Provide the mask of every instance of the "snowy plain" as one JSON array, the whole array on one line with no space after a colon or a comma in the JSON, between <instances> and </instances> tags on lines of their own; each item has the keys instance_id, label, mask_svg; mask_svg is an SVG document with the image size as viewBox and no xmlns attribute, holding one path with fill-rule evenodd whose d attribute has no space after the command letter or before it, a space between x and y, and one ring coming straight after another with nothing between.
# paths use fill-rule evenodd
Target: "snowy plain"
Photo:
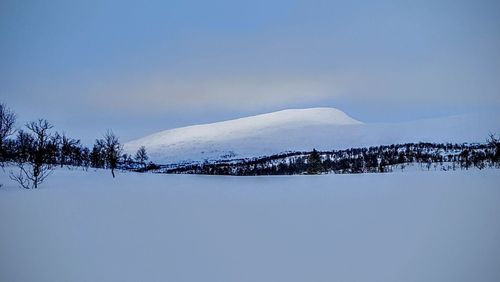
<instances>
[{"instance_id":1,"label":"snowy plain","mask_svg":"<svg viewBox=\"0 0 500 282\"><path fill-rule=\"evenodd\" d=\"M383 174L256 177L237 177L119 173L114 180L108 171L98 170L58 169L38 190L24 190L19 188L0 170L0 215L0 281L212 281L216 282L231 281L386 281L500 281L500 169L460 171L414 171Z\"/></svg>"}]
</instances>

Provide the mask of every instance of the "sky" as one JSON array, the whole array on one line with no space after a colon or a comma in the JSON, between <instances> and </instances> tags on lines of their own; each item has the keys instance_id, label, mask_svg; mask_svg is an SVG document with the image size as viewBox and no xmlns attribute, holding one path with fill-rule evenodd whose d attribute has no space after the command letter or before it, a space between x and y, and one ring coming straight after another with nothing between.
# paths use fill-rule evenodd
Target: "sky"
<instances>
[{"instance_id":1,"label":"sky","mask_svg":"<svg viewBox=\"0 0 500 282\"><path fill-rule=\"evenodd\" d=\"M322 107L335 107L364 122L392 122L498 110L500 106L500 1L426 1L259 1L214 0L210 1L183 0L179 1L18 1L2 0L0 6L0 100L18 113L18 127L31 120L45 117L59 130L89 144L110 128L125 141L170 128L217 121L291 108Z\"/></svg>"}]
</instances>

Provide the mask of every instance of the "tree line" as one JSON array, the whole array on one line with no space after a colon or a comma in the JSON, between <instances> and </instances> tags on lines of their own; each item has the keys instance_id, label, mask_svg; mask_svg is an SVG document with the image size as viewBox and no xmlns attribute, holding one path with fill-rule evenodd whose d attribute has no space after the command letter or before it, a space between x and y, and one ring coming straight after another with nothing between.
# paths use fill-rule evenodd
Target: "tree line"
<instances>
[{"instance_id":1,"label":"tree line","mask_svg":"<svg viewBox=\"0 0 500 282\"><path fill-rule=\"evenodd\" d=\"M318 174L325 173L374 173L389 172L397 168L404 170L409 164L416 164L425 169L455 170L460 169L495 167L500 169L500 141L492 133L485 144L470 144L414 143L387 145L320 152L316 150L308 152L292 152L245 160L210 163L194 164L171 168L165 168L161 171L167 173L225 175L247 176L268 175Z\"/></svg>"},{"instance_id":2,"label":"tree line","mask_svg":"<svg viewBox=\"0 0 500 282\"><path fill-rule=\"evenodd\" d=\"M53 125L44 119L29 122L21 129L16 129L16 114L4 104L0 102L0 165L5 171L5 165L9 164L18 169L9 173L10 178L22 187L27 189L36 188L49 176L55 167L72 166L81 167L85 169L91 168L104 168L110 170L113 178L115 177L115 170L121 166L143 170L153 165L147 163L148 159L146 148L141 147L133 157L123 153L123 148L117 136L109 129L101 138L97 138L91 149L81 144L80 140L69 137L65 134L53 130Z\"/></svg>"}]
</instances>

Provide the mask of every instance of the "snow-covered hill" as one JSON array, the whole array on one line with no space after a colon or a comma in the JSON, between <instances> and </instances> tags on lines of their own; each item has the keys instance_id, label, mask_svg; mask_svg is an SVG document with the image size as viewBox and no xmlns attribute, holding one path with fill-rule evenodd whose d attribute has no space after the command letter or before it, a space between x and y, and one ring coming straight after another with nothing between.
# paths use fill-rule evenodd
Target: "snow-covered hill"
<instances>
[{"instance_id":1,"label":"snow-covered hill","mask_svg":"<svg viewBox=\"0 0 500 282\"><path fill-rule=\"evenodd\" d=\"M191 126L163 131L126 143L124 147L127 153L132 154L141 146L146 147L152 161L162 164L180 162L200 162L206 160L212 160L254 157L279 153L289 151L302 151L316 149L327 150L408 142L484 142L490 132L500 132L500 125L495 118L481 115L458 116L401 123L387 123L365 124L334 108L310 108L308 109L293 109L215 123Z\"/></svg>"}]
</instances>

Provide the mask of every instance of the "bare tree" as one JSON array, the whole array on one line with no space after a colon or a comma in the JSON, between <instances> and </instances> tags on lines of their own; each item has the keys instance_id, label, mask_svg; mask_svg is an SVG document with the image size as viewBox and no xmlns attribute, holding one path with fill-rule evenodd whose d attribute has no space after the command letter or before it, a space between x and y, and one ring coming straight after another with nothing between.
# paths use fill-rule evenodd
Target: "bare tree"
<instances>
[{"instance_id":1,"label":"bare tree","mask_svg":"<svg viewBox=\"0 0 500 282\"><path fill-rule=\"evenodd\" d=\"M0 166L3 167L5 159L5 150L4 145L7 138L15 133L15 129L14 126L16 121L16 117L15 113L4 104L0 102Z\"/></svg>"},{"instance_id":2,"label":"bare tree","mask_svg":"<svg viewBox=\"0 0 500 282\"><path fill-rule=\"evenodd\" d=\"M58 150L59 156L59 162L61 169L64 165L68 165L72 164L72 158L76 147L77 149L80 144L80 140L69 138L64 132L60 135L56 133L57 137L57 141L59 146Z\"/></svg>"},{"instance_id":3,"label":"bare tree","mask_svg":"<svg viewBox=\"0 0 500 282\"><path fill-rule=\"evenodd\" d=\"M10 178L18 183L22 188L29 189L36 188L49 176L52 171L53 167L51 163L51 151L49 147L51 141L53 137L49 131L53 126L48 121L40 118L38 121L30 122L26 126L30 133L26 134L21 134L26 140L22 141L26 143L26 154L25 158L19 158L18 161L19 172L16 174L11 172Z\"/></svg>"},{"instance_id":4,"label":"bare tree","mask_svg":"<svg viewBox=\"0 0 500 282\"><path fill-rule=\"evenodd\" d=\"M115 177L114 171L117 167L119 158L122 151L122 147L120 143L118 138L112 131L108 130L105 134L103 139L98 141L102 146L104 150L106 161L107 166L111 171L113 178Z\"/></svg>"},{"instance_id":5,"label":"bare tree","mask_svg":"<svg viewBox=\"0 0 500 282\"><path fill-rule=\"evenodd\" d=\"M145 146L141 146L136 153L135 157L136 161L143 165L144 167L146 162L149 158L147 154Z\"/></svg>"}]
</instances>

